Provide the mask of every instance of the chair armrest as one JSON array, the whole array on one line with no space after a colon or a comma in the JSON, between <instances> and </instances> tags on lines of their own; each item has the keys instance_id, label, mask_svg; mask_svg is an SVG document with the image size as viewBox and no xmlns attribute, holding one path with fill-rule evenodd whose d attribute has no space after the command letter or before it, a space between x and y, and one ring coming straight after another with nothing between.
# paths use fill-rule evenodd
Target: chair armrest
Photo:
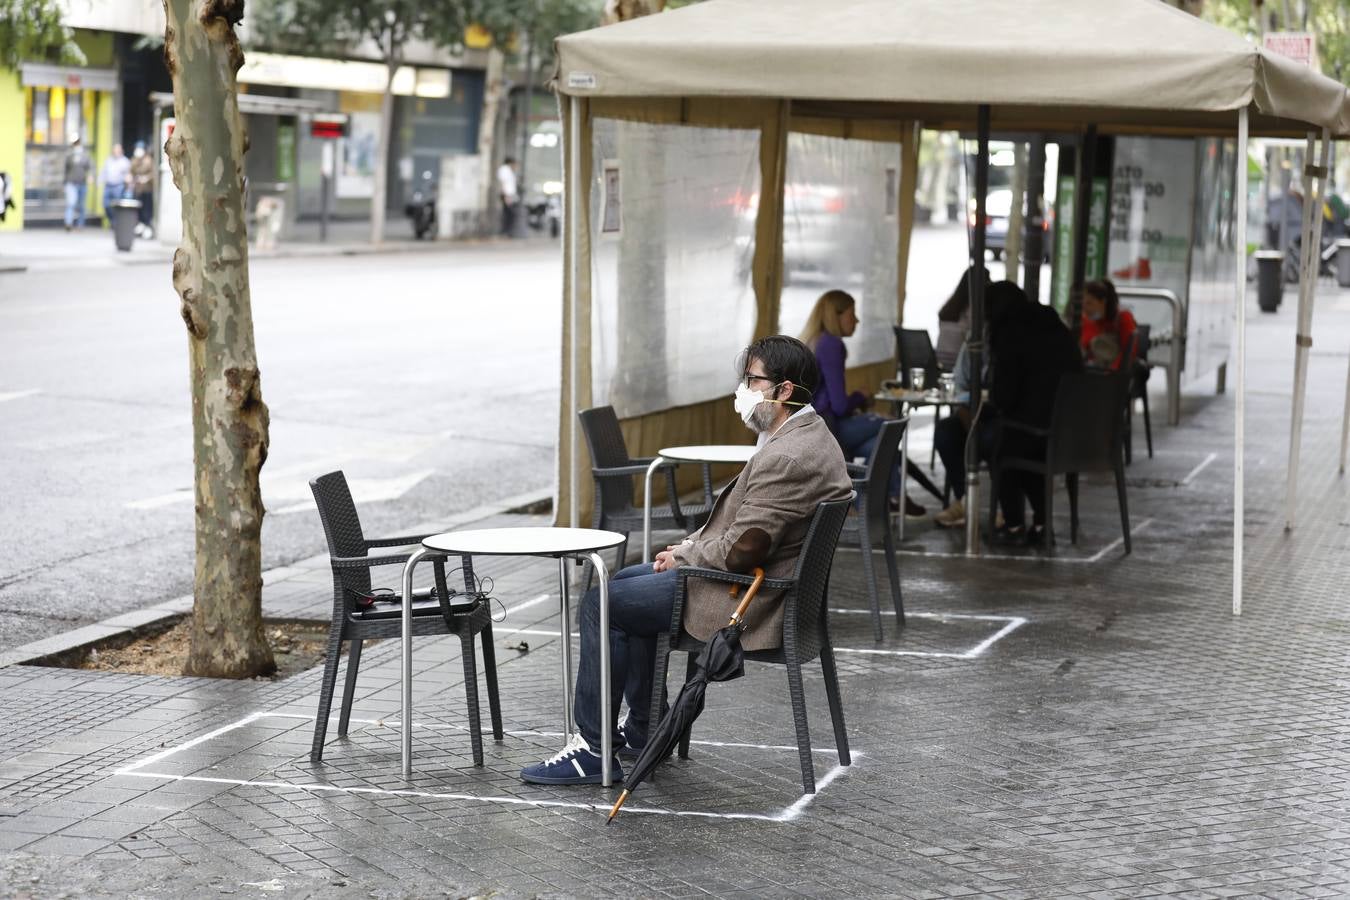
<instances>
[{"instance_id":1,"label":"chair armrest","mask_svg":"<svg viewBox=\"0 0 1350 900\"><path fill-rule=\"evenodd\" d=\"M335 569L357 569L388 565L405 564L412 557L411 553L404 554L351 557L330 557L330 564ZM440 553L429 553L423 559L443 561L448 558L446 554Z\"/></svg>"},{"instance_id":2,"label":"chair armrest","mask_svg":"<svg viewBox=\"0 0 1350 900\"><path fill-rule=\"evenodd\" d=\"M850 462L846 462L847 473L856 480L860 477L865 476L867 472L867 468L865 464L861 464Z\"/></svg>"},{"instance_id":3,"label":"chair armrest","mask_svg":"<svg viewBox=\"0 0 1350 900\"><path fill-rule=\"evenodd\" d=\"M677 573L680 580L685 582L689 577L694 577L726 583L749 586L755 582L755 576L751 574L740 574L721 570L683 566L678 568ZM791 588L795 582L789 579L774 579L764 578L761 589L779 590Z\"/></svg>"},{"instance_id":4,"label":"chair armrest","mask_svg":"<svg viewBox=\"0 0 1350 900\"><path fill-rule=\"evenodd\" d=\"M592 474L596 477L609 477L622 476L645 475L651 463L649 459L646 463L618 467L600 468L592 468ZM658 471L669 467L673 469L674 463L666 463L658 467Z\"/></svg>"},{"instance_id":5,"label":"chair armrest","mask_svg":"<svg viewBox=\"0 0 1350 900\"><path fill-rule=\"evenodd\" d=\"M1007 419L1001 419L1000 422L1001 427L1013 429L1025 433L1040 437L1049 437L1051 431L1047 428L1040 428L1029 424Z\"/></svg>"},{"instance_id":6,"label":"chair armrest","mask_svg":"<svg viewBox=\"0 0 1350 900\"><path fill-rule=\"evenodd\" d=\"M429 534L413 535L367 540L366 545L371 548L388 547L395 547L419 545L425 538L433 536L436 533L427 533Z\"/></svg>"}]
</instances>

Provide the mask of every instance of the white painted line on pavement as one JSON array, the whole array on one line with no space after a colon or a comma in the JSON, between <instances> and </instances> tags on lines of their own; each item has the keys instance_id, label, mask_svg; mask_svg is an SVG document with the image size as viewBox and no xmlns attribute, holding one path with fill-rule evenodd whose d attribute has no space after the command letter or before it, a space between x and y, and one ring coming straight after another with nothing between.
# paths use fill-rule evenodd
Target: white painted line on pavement
<instances>
[{"instance_id":1,"label":"white painted line on pavement","mask_svg":"<svg viewBox=\"0 0 1350 900\"><path fill-rule=\"evenodd\" d=\"M1207 457L1187 474L1180 482L1181 485L1187 485L1207 467L1217 459L1218 453L1210 452Z\"/></svg>"},{"instance_id":2,"label":"white painted line on pavement","mask_svg":"<svg viewBox=\"0 0 1350 900\"><path fill-rule=\"evenodd\" d=\"M975 562L989 560L1043 563L1086 564L1098 562L1107 553L1122 543L1124 538L1118 538L1090 557L1060 557L1062 556L994 554L982 553L976 557L969 557L963 552L929 551L896 548L897 555L932 558L969 560ZM1132 537L1143 531L1146 527L1154 522L1154 518L1148 518L1131 528ZM847 551L860 552L856 546L841 546L837 549Z\"/></svg>"},{"instance_id":3,"label":"white painted line on pavement","mask_svg":"<svg viewBox=\"0 0 1350 900\"><path fill-rule=\"evenodd\" d=\"M258 712L177 746L160 752L113 773L117 775L176 781L305 791L315 793L340 793L356 795L407 797L552 808L566 808L593 811L607 815L612 804L530 799L513 796L490 796L403 789L349 787L318 783L300 783L164 773L143 771L144 767L232 731L269 717L312 721L314 716L280 712ZM784 823L797 819L816 797L850 767L838 765L818 781L816 794L803 794L794 803L774 814L709 812L643 806L639 804L624 807L625 811L635 813L711 819L744 820ZM700 741L691 741L698 745L796 751L796 746L746 745ZM511 734L555 736L562 737L562 733L544 732L506 732ZM382 721L353 719L352 721L381 725L390 724ZM855 750L850 754L857 759L866 758L864 753ZM414 723L414 727L425 728L447 727ZM813 748L813 752L835 754L835 750L824 750Z\"/></svg>"}]
</instances>

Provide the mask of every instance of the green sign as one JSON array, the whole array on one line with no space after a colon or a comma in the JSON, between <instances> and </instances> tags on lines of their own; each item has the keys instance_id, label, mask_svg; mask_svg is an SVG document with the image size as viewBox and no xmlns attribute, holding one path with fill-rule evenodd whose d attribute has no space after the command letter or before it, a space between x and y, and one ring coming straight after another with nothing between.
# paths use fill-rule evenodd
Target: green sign
<instances>
[{"instance_id":1,"label":"green sign","mask_svg":"<svg viewBox=\"0 0 1350 900\"><path fill-rule=\"evenodd\" d=\"M1054 252L1051 289L1051 302L1055 309L1062 314L1068 310L1072 286L1074 242L1074 214L1076 206L1076 179L1072 176L1062 176L1058 181L1055 209ZM1090 280L1104 277L1106 267L1108 178L1093 178L1089 217L1089 230L1087 235L1085 277Z\"/></svg>"},{"instance_id":2,"label":"green sign","mask_svg":"<svg viewBox=\"0 0 1350 900\"><path fill-rule=\"evenodd\" d=\"M295 129L293 125L279 125L277 131L277 181L288 183L294 181L295 148L296 146Z\"/></svg>"}]
</instances>

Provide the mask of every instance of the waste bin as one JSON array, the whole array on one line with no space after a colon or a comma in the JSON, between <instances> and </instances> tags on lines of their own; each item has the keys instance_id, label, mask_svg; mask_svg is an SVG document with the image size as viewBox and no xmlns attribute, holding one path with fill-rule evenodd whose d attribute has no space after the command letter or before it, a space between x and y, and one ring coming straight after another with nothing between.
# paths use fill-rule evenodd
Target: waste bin
<instances>
[{"instance_id":1,"label":"waste bin","mask_svg":"<svg viewBox=\"0 0 1350 900\"><path fill-rule=\"evenodd\" d=\"M1259 250L1254 253L1257 265L1258 305L1263 312L1275 312L1282 299L1283 284L1282 279L1283 271L1283 254L1277 250Z\"/></svg>"},{"instance_id":2,"label":"waste bin","mask_svg":"<svg viewBox=\"0 0 1350 900\"><path fill-rule=\"evenodd\" d=\"M132 249L135 238L135 233L139 218L139 211L142 205L140 201L132 199L120 199L111 202L112 208L110 212L115 243L118 250L126 252Z\"/></svg>"},{"instance_id":3,"label":"waste bin","mask_svg":"<svg viewBox=\"0 0 1350 900\"><path fill-rule=\"evenodd\" d=\"M1336 241L1337 250L1336 255L1336 273L1338 285L1342 287L1350 287L1350 239L1343 238Z\"/></svg>"}]
</instances>

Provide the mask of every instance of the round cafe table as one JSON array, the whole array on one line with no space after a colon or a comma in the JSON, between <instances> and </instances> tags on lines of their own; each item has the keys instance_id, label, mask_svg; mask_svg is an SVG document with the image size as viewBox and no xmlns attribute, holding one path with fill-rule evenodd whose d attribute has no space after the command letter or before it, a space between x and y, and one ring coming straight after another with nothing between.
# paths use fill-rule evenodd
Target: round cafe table
<instances>
[{"instance_id":1,"label":"round cafe table","mask_svg":"<svg viewBox=\"0 0 1350 900\"><path fill-rule=\"evenodd\" d=\"M648 467L645 477L644 500L643 561L651 561L651 540L652 480L655 472L663 465L669 463L731 463L745 465L759 448L752 445L692 445L661 449Z\"/></svg>"},{"instance_id":2,"label":"round cafe table","mask_svg":"<svg viewBox=\"0 0 1350 900\"><path fill-rule=\"evenodd\" d=\"M614 532L583 528L513 527L455 531L428 536L409 558L403 571L401 704L402 728L402 769L404 776L411 776L412 708L412 576L416 564L430 554L473 556L530 556L556 558L559 562L561 661L564 740L570 740L573 730L572 707L572 668L570 624L570 606L567 561L590 559L598 572L600 591L600 656L602 721L611 721L608 570L598 551L619 546L627 536ZM605 727L602 734L602 781L605 787L612 783L611 763L613 751L611 729Z\"/></svg>"},{"instance_id":3,"label":"round cafe table","mask_svg":"<svg viewBox=\"0 0 1350 900\"><path fill-rule=\"evenodd\" d=\"M873 399L878 402L887 402L891 403L897 416L902 415L906 409L913 410L928 407L938 407L939 413L942 406L965 405L970 397L967 393L952 395L944 394L936 389L921 392L907 389L883 389L874 395ZM900 459L900 498L906 497L908 474L908 448L909 428L906 428L901 438ZM905 522L906 517L902 508L898 518L898 540L904 540Z\"/></svg>"}]
</instances>

